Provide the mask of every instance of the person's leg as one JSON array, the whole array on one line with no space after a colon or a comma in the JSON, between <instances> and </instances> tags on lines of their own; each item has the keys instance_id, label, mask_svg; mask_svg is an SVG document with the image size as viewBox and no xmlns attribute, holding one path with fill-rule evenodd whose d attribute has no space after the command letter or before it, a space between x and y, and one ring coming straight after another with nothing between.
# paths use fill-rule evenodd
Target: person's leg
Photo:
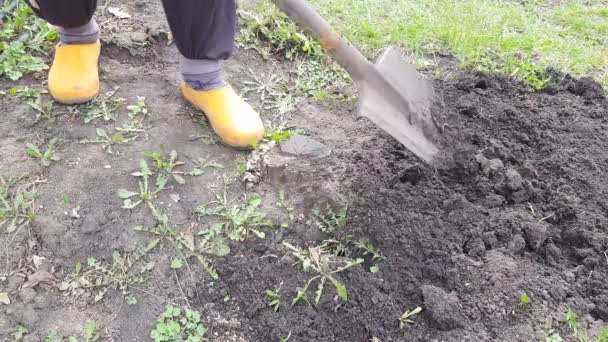
<instances>
[{"instance_id":1,"label":"person's leg","mask_svg":"<svg viewBox=\"0 0 608 342\"><path fill-rule=\"evenodd\" d=\"M56 26L61 42L56 48L54 61L49 73L48 85L50 94L59 102L70 104L85 102L95 98L99 90L98 61L100 48L98 43L99 29L93 17L97 4L97 0L26 0L39 16Z\"/></svg>"},{"instance_id":2,"label":"person's leg","mask_svg":"<svg viewBox=\"0 0 608 342\"><path fill-rule=\"evenodd\" d=\"M249 146L263 137L264 129L258 114L241 98L234 91L224 80L222 63L232 55L234 48L234 40L236 28L236 5L235 0L162 0L163 4L174 39L181 54L181 70L184 80L182 90L186 98L197 107L204 111L217 134L228 144L239 147Z\"/></svg>"},{"instance_id":3,"label":"person's leg","mask_svg":"<svg viewBox=\"0 0 608 342\"><path fill-rule=\"evenodd\" d=\"M60 39L63 44L72 44L93 43L97 41L99 33L99 29L93 17L97 4L97 0L26 0L36 13L51 24L56 26Z\"/></svg>"}]
</instances>

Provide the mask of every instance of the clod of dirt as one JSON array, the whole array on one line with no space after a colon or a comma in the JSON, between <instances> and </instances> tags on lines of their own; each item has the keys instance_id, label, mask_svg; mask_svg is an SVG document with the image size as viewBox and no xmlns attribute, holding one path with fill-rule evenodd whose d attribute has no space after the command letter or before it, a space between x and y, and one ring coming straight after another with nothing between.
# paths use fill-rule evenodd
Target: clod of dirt
<instances>
[{"instance_id":1,"label":"clod of dirt","mask_svg":"<svg viewBox=\"0 0 608 342\"><path fill-rule=\"evenodd\" d=\"M484 156L482 154L478 154L476 157L477 162L479 163L482 168L483 173L487 176L489 176L494 173L503 168L504 168L504 165L501 159L496 158L492 159L488 159Z\"/></svg>"},{"instance_id":2,"label":"clod of dirt","mask_svg":"<svg viewBox=\"0 0 608 342\"><path fill-rule=\"evenodd\" d=\"M462 209L470 205L470 203L463 194L457 194L444 201L443 204L444 208L448 211L453 211Z\"/></svg>"},{"instance_id":3,"label":"clod of dirt","mask_svg":"<svg viewBox=\"0 0 608 342\"><path fill-rule=\"evenodd\" d=\"M302 156L314 158L321 158L331 155L331 150L327 146L307 136L299 135L295 135L290 137L284 141L280 145L281 151L284 153L293 155L298 156Z\"/></svg>"},{"instance_id":4,"label":"clod of dirt","mask_svg":"<svg viewBox=\"0 0 608 342\"><path fill-rule=\"evenodd\" d=\"M515 234L509 244L509 248L513 253L517 254L521 254L525 250L526 244L525 238L518 234Z\"/></svg>"},{"instance_id":5,"label":"clod of dirt","mask_svg":"<svg viewBox=\"0 0 608 342\"><path fill-rule=\"evenodd\" d=\"M476 102L467 95L466 95L462 97L457 101L456 106L458 109L463 115L470 116L470 117L479 115L479 109L476 105Z\"/></svg>"},{"instance_id":6,"label":"clod of dirt","mask_svg":"<svg viewBox=\"0 0 608 342\"><path fill-rule=\"evenodd\" d=\"M449 294L442 289L431 285L423 285L422 289L424 300L424 305L434 323L436 324L439 329L446 331L462 327L462 322L465 320L461 313L460 302L456 294L451 293Z\"/></svg>"},{"instance_id":7,"label":"clod of dirt","mask_svg":"<svg viewBox=\"0 0 608 342\"><path fill-rule=\"evenodd\" d=\"M512 169L508 169L505 174L506 178L506 185L509 190L513 191L517 191L523 188L523 179L522 177L516 170Z\"/></svg>"},{"instance_id":8,"label":"clod of dirt","mask_svg":"<svg viewBox=\"0 0 608 342\"><path fill-rule=\"evenodd\" d=\"M547 227L545 223L539 222L531 222L524 227L523 232L527 243L530 248L535 251L538 251L545 241L547 236Z\"/></svg>"}]
</instances>

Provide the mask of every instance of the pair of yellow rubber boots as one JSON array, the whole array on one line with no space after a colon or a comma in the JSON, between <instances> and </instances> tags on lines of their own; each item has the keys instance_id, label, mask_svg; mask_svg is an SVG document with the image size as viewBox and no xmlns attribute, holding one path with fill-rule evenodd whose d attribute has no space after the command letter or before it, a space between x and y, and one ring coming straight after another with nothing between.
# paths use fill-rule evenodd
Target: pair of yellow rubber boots
<instances>
[{"instance_id":1,"label":"pair of yellow rubber boots","mask_svg":"<svg viewBox=\"0 0 608 342\"><path fill-rule=\"evenodd\" d=\"M222 139L226 143L237 148L246 148L261 140L264 134L264 128L259 115L229 86L211 91L196 91L183 82L181 86L182 93L190 103L205 113L213 129ZM51 95L59 102L66 104L74 104L86 102L92 100L99 94L99 82L98 61L100 53L100 43L89 44L61 45L56 46L55 58L49 73L48 87Z\"/></svg>"}]
</instances>

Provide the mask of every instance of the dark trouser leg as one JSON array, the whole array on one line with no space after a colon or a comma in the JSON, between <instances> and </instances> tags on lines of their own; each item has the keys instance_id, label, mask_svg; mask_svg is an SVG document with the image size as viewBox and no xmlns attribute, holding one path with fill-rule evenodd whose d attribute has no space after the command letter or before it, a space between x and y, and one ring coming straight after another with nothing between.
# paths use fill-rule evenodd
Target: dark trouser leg
<instances>
[{"instance_id":1,"label":"dark trouser leg","mask_svg":"<svg viewBox=\"0 0 608 342\"><path fill-rule=\"evenodd\" d=\"M189 86L197 90L208 90L220 88L225 85L222 70L222 61L230 57L234 49L234 40L236 28L236 5L235 0L164 0L162 1L175 42L182 56L181 70L185 81Z\"/></svg>"},{"instance_id":2,"label":"dark trouser leg","mask_svg":"<svg viewBox=\"0 0 608 342\"><path fill-rule=\"evenodd\" d=\"M26 0L38 15L53 25L57 26L57 30L59 34L61 42L65 44L76 44L91 43L97 41L99 33L99 29L93 17L95 11L97 6L97 0Z\"/></svg>"}]
</instances>

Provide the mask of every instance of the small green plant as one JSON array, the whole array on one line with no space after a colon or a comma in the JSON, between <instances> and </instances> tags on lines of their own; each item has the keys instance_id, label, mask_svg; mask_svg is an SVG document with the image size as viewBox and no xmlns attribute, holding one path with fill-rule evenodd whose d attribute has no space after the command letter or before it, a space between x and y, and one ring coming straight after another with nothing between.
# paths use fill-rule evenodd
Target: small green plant
<instances>
[{"instance_id":1,"label":"small green plant","mask_svg":"<svg viewBox=\"0 0 608 342\"><path fill-rule=\"evenodd\" d=\"M175 168L184 164L184 163L178 160L178 155L175 150L171 151L167 158L165 151L165 145L160 145L160 151L156 151L144 152L144 157L155 162L157 171L159 175L160 182L166 184L169 178L173 178L178 184L185 184L186 182L182 175L188 175L197 176L203 174L203 171L197 168L190 172L185 172L175 171Z\"/></svg>"},{"instance_id":2,"label":"small green plant","mask_svg":"<svg viewBox=\"0 0 608 342\"><path fill-rule=\"evenodd\" d=\"M144 262L143 257L158 244L158 241L148 244L147 248L137 250L131 254L121 254L117 251L112 252L112 262L106 262L100 261L90 256L87 261L87 265L84 269L81 263L76 264L74 272L65 279L60 285L61 291L73 291L79 289L91 289L96 291L95 302L102 300L109 289L120 291L125 297L128 304L135 304L138 302L131 292L131 288L144 283L147 275L155 266L155 262Z\"/></svg>"},{"instance_id":3,"label":"small green plant","mask_svg":"<svg viewBox=\"0 0 608 342\"><path fill-rule=\"evenodd\" d=\"M163 341L179 342L183 341L188 342L199 342L206 341L205 335L207 331L201 320L201 313L188 309L181 309L174 306L168 305L163 313L159 317L156 325L149 335L156 342L165 342Z\"/></svg>"},{"instance_id":4,"label":"small green plant","mask_svg":"<svg viewBox=\"0 0 608 342\"><path fill-rule=\"evenodd\" d=\"M290 60L301 57L320 59L322 55L322 50L320 44L298 30L295 24L285 15L266 3L260 3L254 8L248 8L246 6L238 11L239 16L244 25L236 42L242 47L251 48L259 52L267 58L271 55L280 55Z\"/></svg>"},{"instance_id":5,"label":"small green plant","mask_svg":"<svg viewBox=\"0 0 608 342\"><path fill-rule=\"evenodd\" d=\"M217 195L217 200L203 205L197 208L196 213L200 216L220 217L222 220L214 224L222 230L232 240L237 240L241 241L247 238L253 234L259 238L264 238L265 234L260 228L270 227L273 225L272 221L265 216L267 215L259 210L262 200L260 196L253 196L233 204L235 200L231 201L227 199L226 192L223 196Z\"/></svg>"},{"instance_id":6,"label":"small green plant","mask_svg":"<svg viewBox=\"0 0 608 342\"><path fill-rule=\"evenodd\" d=\"M7 17L3 22L0 28L0 77L5 77L12 80L18 80L24 75L33 72L41 71L48 68L45 61L37 55L45 54L57 37L56 32L52 26L36 16L28 5L20 1L17 6Z\"/></svg>"},{"instance_id":7,"label":"small green plant","mask_svg":"<svg viewBox=\"0 0 608 342\"><path fill-rule=\"evenodd\" d=\"M40 88L34 88L19 86L12 88L5 93L9 95L15 96L24 101L30 101L35 100L42 95L48 93L48 91L44 89Z\"/></svg>"},{"instance_id":8,"label":"small green plant","mask_svg":"<svg viewBox=\"0 0 608 342\"><path fill-rule=\"evenodd\" d=\"M19 325L16 330L12 335L13 335L14 341L22 341L25 335L29 333L29 331L26 327Z\"/></svg>"},{"instance_id":9,"label":"small green plant","mask_svg":"<svg viewBox=\"0 0 608 342\"><path fill-rule=\"evenodd\" d=\"M327 240L321 245L335 255L341 257L347 257L352 259L361 258L365 259L367 264L369 264L369 272L376 273L380 271L380 265L385 259L385 257L379 249L369 242L361 239L356 241L349 235L339 240Z\"/></svg>"},{"instance_id":10,"label":"small green plant","mask_svg":"<svg viewBox=\"0 0 608 342\"><path fill-rule=\"evenodd\" d=\"M159 192L166 189L168 179L167 176L160 173L157 176L155 184L155 190L152 190L150 184L150 179L155 173L150 169L148 164L144 158L140 162L140 171L132 173L132 175L141 179L138 183L139 185L139 191L137 192L120 189L117 192L117 196L124 200L122 208L129 209L134 208L145 201L149 201ZM135 197L138 198L134 201L131 199Z\"/></svg>"},{"instance_id":11,"label":"small green plant","mask_svg":"<svg viewBox=\"0 0 608 342\"><path fill-rule=\"evenodd\" d=\"M243 82L244 86L241 90L242 95L247 96L253 93L259 98L260 103L259 107L266 112L271 112L276 114L276 116L280 116L293 110L295 106L302 98L302 93L294 91L290 84L289 79L287 75L279 74L273 74L265 79L261 79L251 72L251 80Z\"/></svg>"},{"instance_id":12,"label":"small green plant","mask_svg":"<svg viewBox=\"0 0 608 342\"><path fill-rule=\"evenodd\" d=\"M524 307L526 307L529 303L530 299L528 295L526 293L522 293L520 300L519 306L523 308Z\"/></svg>"},{"instance_id":13,"label":"small green plant","mask_svg":"<svg viewBox=\"0 0 608 342\"><path fill-rule=\"evenodd\" d=\"M52 138L48 143L44 152L41 152L39 148L34 145L30 143L26 144L27 148L26 150L26 154L33 158L38 159L41 165L45 167L50 166L51 162L55 161L59 161L60 159L56 154L56 146L57 138Z\"/></svg>"},{"instance_id":14,"label":"small green plant","mask_svg":"<svg viewBox=\"0 0 608 342\"><path fill-rule=\"evenodd\" d=\"M570 310L568 310L566 314L566 319L568 326L570 330L574 336L576 338L581 342L587 342L589 339L586 333L580 330L579 327L578 316L574 311Z\"/></svg>"},{"instance_id":15,"label":"small green plant","mask_svg":"<svg viewBox=\"0 0 608 342\"><path fill-rule=\"evenodd\" d=\"M306 294L313 283L317 280L317 287L314 300L315 305L319 304L327 279L331 282L340 298L344 301L348 301L348 294L346 286L337 279L334 275L338 274L363 263L363 259L352 260L344 258L340 258L336 257L320 246L304 250L285 242L283 244L298 260L305 272L313 272L315 275L308 280L302 289L298 290L297 294L292 300L292 306L303 300L309 302ZM335 265L340 263L342 264L339 268Z\"/></svg>"},{"instance_id":16,"label":"small green plant","mask_svg":"<svg viewBox=\"0 0 608 342\"><path fill-rule=\"evenodd\" d=\"M98 119L102 119L107 122L107 121L114 120L114 114L117 109L126 101L122 98L114 98L114 96L121 87L115 87L114 89L99 97L94 100L85 107L85 115L84 122L89 123Z\"/></svg>"},{"instance_id":17,"label":"small green plant","mask_svg":"<svg viewBox=\"0 0 608 342\"><path fill-rule=\"evenodd\" d=\"M422 310L421 306L414 309L415 310L409 311L409 310L404 312L399 319L399 323L400 329L402 329L411 325L415 324L415 323L412 319L415 315L419 314Z\"/></svg>"},{"instance_id":18,"label":"small green plant","mask_svg":"<svg viewBox=\"0 0 608 342\"><path fill-rule=\"evenodd\" d=\"M562 337L556 332L552 329L551 329L546 333L545 338L545 342L562 342L564 341Z\"/></svg>"},{"instance_id":19,"label":"small green plant","mask_svg":"<svg viewBox=\"0 0 608 342\"><path fill-rule=\"evenodd\" d=\"M197 258L205 270L213 279L217 279L218 275L216 270L208 256L224 256L230 253L230 248L222 234L222 225L212 225L208 229L201 231L196 234L190 231L180 231L170 224L168 215L161 212L149 202L148 203L154 217L157 221L157 226L150 228L139 226L135 227L134 230L154 234L157 238L151 242L157 244L162 240L167 241L181 253L187 253L184 258L173 260L171 267L176 268L181 268L182 263L187 257L192 256Z\"/></svg>"},{"instance_id":20,"label":"small green plant","mask_svg":"<svg viewBox=\"0 0 608 342\"><path fill-rule=\"evenodd\" d=\"M608 328L606 329L602 329L599 334L598 337L598 342L608 342Z\"/></svg>"},{"instance_id":21,"label":"small green plant","mask_svg":"<svg viewBox=\"0 0 608 342\"><path fill-rule=\"evenodd\" d=\"M38 195L35 191L18 190L15 186L26 176L16 177L8 177L0 176L0 228L4 227L8 233L13 233L20 227L25 225L31 221L35 216L35 207L34 202Z\"/></svg>"},{"instance_id":22,"label":"small green plant","mask_svg":"<svg viewBox=\"0 0 608 342\"><path fill-rule=\"evenodd\" d=\"M68 337L68 342L76 342L80 341L87 342L95 342L99 340L99 337L96 331L97 329L97 324L95 320L89 320L83 329L82 334L80 338L73 336ZM51 329L47 334L45 341L48 342L61 342L65 340L59 336L56 329Z\"/></svg>"},{"instance_id":23,"label":"small green plant","mask_svg":"<svg viewBox=\"0 0 608 342\"><path fill-rule=\"evenodd\" d=\"M266 289L264 293L267 298L268 302L268 306L270 306L275 312L279 311L281 306L282 306L280 293L281 287L280 285L278 288L274 290Z\"/></svg>"},{"instance_id":24,"label":"small green plant","mask_svg":"<svg viewBox=\"0 0 608 342\"><path fill-rule=\"evenodd\" d=\"M329 203L324 211L316 208L312 211L314 218L321 231L329 234L333 234L338 232L342 230L346 224L348 213L347 208L341 208L337 213L330 207Z\"/></svg>"},{"instance_id":25,"label":"small green plant","mask_svg":"<svg viewBox=\"0 0 608 342\"><path fill-rule=\"evenodd\" d=\"M57 329L51 329L47 334L46 339L45 337L45 342L61 342L62 339L59 336L56 330Z\"/></svg>"},{"instance_id":26,"label":"small green plant","mask_svg":"<svg viewBox=\"0 0 608 342\"><path fill-rule=\"evenodd\" d=\"M145 97L142 97L138 96L137 99L136 104L127 106L127 110L129 111L129 117L132 119L139 116L145 116L148 114L148 110L145 101Z\"/></svg>"},{"instance_id":27,"label":"small green plant","mask_svg":"<svg viewBox=\"0 0 608 342\"><path fill-rule=\"evenodd\" d=\"M96 138L90 139L87 138L79 140L81 144L98 144L102 146L103 150L110 154L116 154L113 149L114 146L127 144L138 139L141 134L143 130L126 129L124 130L119 128L115 129L115 132L109 134L105 129L101 128L96 128Z\"/></svg>"}]
</instances>

